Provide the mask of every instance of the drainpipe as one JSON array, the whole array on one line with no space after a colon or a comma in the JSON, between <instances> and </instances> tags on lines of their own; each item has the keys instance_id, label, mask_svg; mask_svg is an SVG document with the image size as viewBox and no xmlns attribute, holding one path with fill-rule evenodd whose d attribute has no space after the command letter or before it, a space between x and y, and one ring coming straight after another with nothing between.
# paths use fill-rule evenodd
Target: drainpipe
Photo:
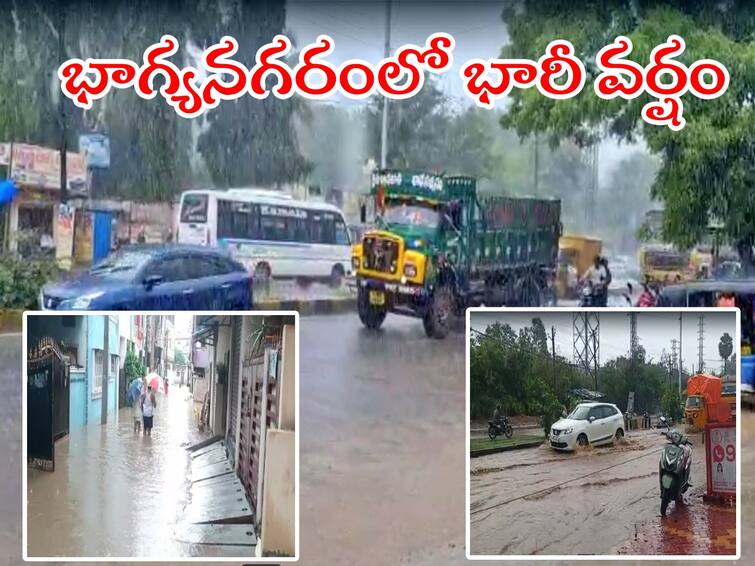
<instances>
[{"instance_id":1,"label":"drainpipe","mask_svg":"<svg viewBox=\"0 0 755 566\"><path fill-rule=\"evenodd\" d=\"M101 401L101 425L107 425L108 409L108 400L109 378L110 363L109 356L109 327L110 319L109 315L104 315L105 322L104 337L104 342L103 379Z\"/></svg>"},{"instance_id":2,"label":"drainpipe","mask_svg":"<svg viewBox=\"0 0 755 566\"><path fill-rule=\"evenodd\" d=\"M259 470L258 468L257 499L255 509L255 520L258 533L262 520L263 481L265 466L266 438L267 428L267 407L268 403L267 398L270 351L270 348L265 348L263 368L263 377L261 407L260 438L260 447L258 460Z\"/></svg>"}]
</instances>

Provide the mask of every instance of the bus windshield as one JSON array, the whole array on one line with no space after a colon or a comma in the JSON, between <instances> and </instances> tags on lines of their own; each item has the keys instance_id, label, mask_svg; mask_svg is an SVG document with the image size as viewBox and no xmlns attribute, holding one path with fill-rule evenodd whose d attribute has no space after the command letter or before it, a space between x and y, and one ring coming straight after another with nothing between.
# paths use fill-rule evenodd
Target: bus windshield
<instances>
[{"instance_id":1,"label":"bus windshield","mask_svg":"<svg viewBox=\"0 0 755 566\"><path fill-rule=\"evenodd\" d=\"M394 202L395 203L387 203L383 216L383 220L389 224L396 224L420 226L433 229L438 227L440 220L440 215L437 209L430 206L424 205Z\"/></svg>"},{"instance_id":2,"label":"bus windshield","mask_svg":"<svg viewBox=\"0 0 755 566\"><path fill-rule=\"evenodd\" d=\"M185 194L183 198L180 219L182 223L207 223L208 201L208 196L205 194Z\"/></svg>"}]
</instances>

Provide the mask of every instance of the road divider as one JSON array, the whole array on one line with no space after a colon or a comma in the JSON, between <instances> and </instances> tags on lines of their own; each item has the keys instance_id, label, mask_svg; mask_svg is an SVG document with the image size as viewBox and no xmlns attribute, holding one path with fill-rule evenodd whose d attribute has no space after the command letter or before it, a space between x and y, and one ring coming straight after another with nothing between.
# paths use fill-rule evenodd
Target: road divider
<instances>
[{"instance_id":1,"label":"road divider","mask_svg":"<svg viewBox=\"0 0 755 566\"><path fill-rule=\"evenodd\" d=\"M274 299L264 299L257 302L253 305L255 310L294 310L299 312L303 316L310 315L333 314L348 312L352 311L356 309L356 297L350 296L342 297L315 299L284 299L280 300Z\"/></svg>"}]
</instances>

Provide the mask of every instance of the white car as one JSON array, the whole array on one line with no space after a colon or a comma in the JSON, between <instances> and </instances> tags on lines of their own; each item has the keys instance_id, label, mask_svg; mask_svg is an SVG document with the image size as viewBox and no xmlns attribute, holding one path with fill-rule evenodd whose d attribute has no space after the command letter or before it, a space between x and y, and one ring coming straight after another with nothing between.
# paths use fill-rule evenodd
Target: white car
<instances>
[{"instance_id":1,"label":"white car","mask_svg":"<svg viewBox=\"0 0 755 566\"><path fill-rule=\"evenodd\" d=\"M613 404L594 402L578 404L573 412L565 418L560 419L552 425L550 437L550 444L552 448L559 450L573 451L578 446L596 445L607 444L624 437L624 419L620 410Z\"/></svg>"}]
</instances>

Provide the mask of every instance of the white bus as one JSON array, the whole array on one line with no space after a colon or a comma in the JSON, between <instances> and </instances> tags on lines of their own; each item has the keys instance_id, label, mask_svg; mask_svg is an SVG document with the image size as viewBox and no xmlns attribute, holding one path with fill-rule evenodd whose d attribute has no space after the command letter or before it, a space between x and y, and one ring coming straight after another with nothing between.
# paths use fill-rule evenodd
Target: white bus
<instances>
[{"instance_id":1,"label":"white bus","mask_svg":"<svg viewBox=\"0 0 755 566\"><path fill-rule=\"evenodd\" d=\"M181 197L176 240L180 243L217 246L226 249L259 279L265 281L272 277L289 278L326 279L334 286L340 285L343 277L351 272L350 237L342 212L332 204L298 201L286 194L258 189L230 189L226 190L193 190L184 192Z\"/></svg>"}]
</instances>

